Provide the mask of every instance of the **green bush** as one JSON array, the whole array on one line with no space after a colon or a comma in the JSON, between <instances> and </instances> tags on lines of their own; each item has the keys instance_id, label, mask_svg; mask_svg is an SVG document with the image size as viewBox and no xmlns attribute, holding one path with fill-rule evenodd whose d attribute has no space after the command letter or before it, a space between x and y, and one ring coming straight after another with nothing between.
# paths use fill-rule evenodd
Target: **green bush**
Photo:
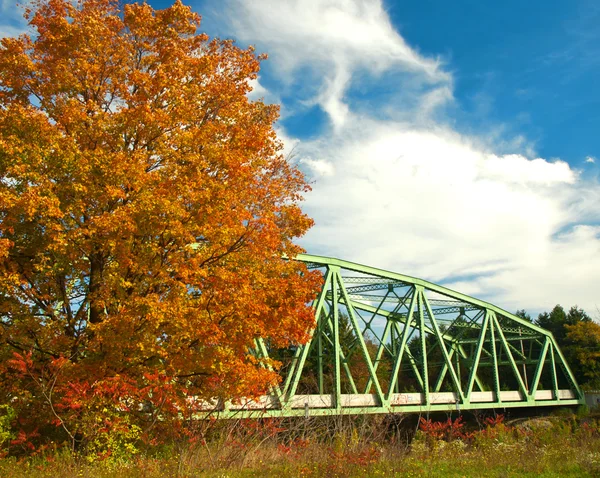
<instances>
[{"instance_id":1,"label":"green bush","mask_svg":"<svg viewBox=\"0 0 600 478\"><path fill-rule=\"evenodd\" d=\"M5 453L9 443L15 438L15 435L12 427L12 423L16 416L16 414L13 408L6 404L0 406L0 455Z\"/></svg>"}]
</instances>

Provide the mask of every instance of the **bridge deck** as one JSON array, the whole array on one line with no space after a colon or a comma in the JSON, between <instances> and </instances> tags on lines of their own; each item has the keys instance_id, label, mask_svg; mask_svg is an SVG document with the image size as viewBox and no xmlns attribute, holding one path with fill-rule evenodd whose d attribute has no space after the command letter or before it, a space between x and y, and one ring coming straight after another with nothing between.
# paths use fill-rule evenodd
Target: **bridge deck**
<instances>
[{"instance_id":1,"label":"bridge deck","mask_svg":"<svg viewBox=\"0 0 600 478\"><path fill-rule=\"evenodd\" d=\"M462 403L455 392L430 393L430 404L425 404L425 396L421 393L400 393L392 395L390 403L386 406L381 406L378 402L376 394L341 394L340 407L336 406L334 397L330 395L297 395L286 405L282 406L275 396L264 396L257 400L248 400L237 403L206 403L201 408L208 414L218 416L244 417L281 416L302 416L339 415L389 413L423 413L437 411L455 411L481 409L534 407L547 406L572 406L582 404L572 390L560 389L556 398L551 390L537 390L534 399L529 401L518 391L502 391L497 401L494 392L473 392L469 403Z\"/></svg>"}]
</instances>

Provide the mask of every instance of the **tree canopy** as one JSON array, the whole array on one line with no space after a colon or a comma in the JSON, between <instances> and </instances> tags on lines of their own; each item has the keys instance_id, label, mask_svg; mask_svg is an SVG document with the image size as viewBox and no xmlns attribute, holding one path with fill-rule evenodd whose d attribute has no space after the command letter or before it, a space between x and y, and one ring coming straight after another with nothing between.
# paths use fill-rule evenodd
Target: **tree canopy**
<instances>
[{"instance_id":1,"label":"tree canopy","mask_svg":"<svg viewBox=\"0 0 600 478\"><path fill-rule=\"evenodd\" d=\"M551 332L560 347L564 352L570 366L579 384L588 389L600 387L600 326L581 308L576 305L571 307L567 313L561 305L557 304L550 312L544 312L539 315L535 323ZM517 311L524 313L526 311Z\"/></svg>"},{"instance_id":2,"label":"tree canopy","mask_svg":"<svg viewBox=\"0 0 600 478\"><path fill-rule=\"evenodd\" d=\"M251 49L240 49L231 41L212 40L197 31L201 18L178 1L166 10L154 10L147 4L121 4L114 0L35 0L25 15L34 34L0 40L0 396L7 397L24 428L54 424L75 442L96 412L111 403L134 416L141 403L155 411L144 419L155 424L158 414L180 413L192 397L227 398L261 394L278 376L247 351L260 336L281 347L304 341L314 320L309 305L322 279L299 262L281 259L302 252L293 242L313 224L298 206L308 186L300 172L285 160L272 125L278 116L278 107L247 99L262 59Z\"/></svg>"},{"instance_id":3,"label":"tree canopy","mask_svg":"<svg viewBox=\"0 0 600 478\"><path fill-rule=\"evenodd\" d=\"M566 325L575 325L581 322L589 322L591 319L584 310L576 306L572 306L567 313L562 306L557 304L550 313L546 312L539 314L536 324L552 332L557 341L561 344L565 341L567 332Z\"/></svg>"},{"instance_id":4,"label":"tree canopy","mask_svg":"<svg viewBox=\"0 0 600 478\"><path fill-rule=\"evenodd\" d=\"M592 321L581 321L572 325L567 325L566 349L572 366L580 381L587 389L600 389L600 325Z\"/></svg>"}]
</instances>

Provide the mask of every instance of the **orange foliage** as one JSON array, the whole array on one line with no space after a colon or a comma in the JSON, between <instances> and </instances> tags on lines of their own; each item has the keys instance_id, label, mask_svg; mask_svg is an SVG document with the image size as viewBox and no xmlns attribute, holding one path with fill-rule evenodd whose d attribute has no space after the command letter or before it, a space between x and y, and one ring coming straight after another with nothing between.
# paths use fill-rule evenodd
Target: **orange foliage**
<instances>
[{"instance_id":1,"label":"orange foliage","mask_svg":"<svg viewBox=\"0 0 600 478\"><path fill-rule=\"evenodd\" d=\"M36 0L25 15L36 35L2 39L0 51L0 319L0 386L23 420L31 419L38 426L56 423L75 441L85 420L109 403L132 413L148 402L163 415L182 410L188 396L227 398L261 394L278 376L247 353L255 338L262 337L277 347L305 341L313 319L309 304L321 281L320 274L308 272L303 264L281 259L302 252L293 242L313 224L297 205L308 188L301 173L284 160L273 127L279 108L246 97L263 58L228 41L212 40L197 31L201 18L178 1L168 9L156 11L146 4L121 4L114 0Z\"/></svg>"},{"instance_id":2,"label":"orange foliage","mask_svg":"<svg viewBox=\"0 0 600 478\"><path fill-rule=\"evenodd\" d=\"M460 416L453 421L450 417L445 421L433 421L430 419L419 418L419 429L427 437L438 440L452 440L465 438L465 433L463 429L465 424L462 420L464 419Z\"/></svg>"}]
</instances>

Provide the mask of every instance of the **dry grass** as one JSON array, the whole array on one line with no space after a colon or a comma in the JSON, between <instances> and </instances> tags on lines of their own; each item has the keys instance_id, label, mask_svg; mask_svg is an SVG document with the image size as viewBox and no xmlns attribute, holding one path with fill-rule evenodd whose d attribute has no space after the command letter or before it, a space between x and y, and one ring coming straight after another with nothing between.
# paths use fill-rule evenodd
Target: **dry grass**
<instances>
[{"instance_id":1,"label":"dry grass","mask_svg":"<svg viewBox=\"0 0 600 478\"><path fill-rule=\"evenodd\" d=\"M369 417L253 422L200 424L191 439L175 441L156 449L125 458L97 460L82 456L75 457L58 449L46 455L21 461L11 457L0 460L0 476L14 477L114 477L183 477L338 476L343 477L384 476L509 477L536 476L600 476L600 422L594 417L578 418L573 415L531 420L516 424L494 423L478 429L457 426L455 421L440 426L422 425L415 435L415 422L408 419L403 422L384 417Z\"/></svg>"}]
</instances>

